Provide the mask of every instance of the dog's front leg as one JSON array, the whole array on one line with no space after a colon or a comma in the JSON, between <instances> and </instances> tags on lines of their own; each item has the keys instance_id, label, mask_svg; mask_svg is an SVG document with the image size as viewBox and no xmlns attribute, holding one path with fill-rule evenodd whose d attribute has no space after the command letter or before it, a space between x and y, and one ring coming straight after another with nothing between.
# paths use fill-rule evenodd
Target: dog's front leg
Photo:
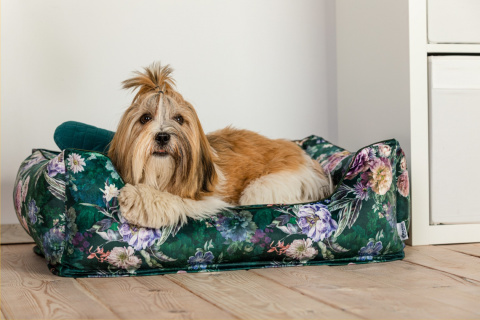
<instances>
[{"instance_id":1,"label":"dog's front leg","mask_svg":"<svg viewBox=\"0 0 480 320\"><path fill-rule=\"evenodd\" d=\"M186 223L188 217L199 219L205 218L214 214L220 210L228 206L228 204L220 199L213 197L206 197L200 200L196 200L184 198L171 194L167 192L163 192L144 184L135 185L127 184L121 190L119 197L120 210L123 217L133 224L145 227L154 228L159 228L164 226L182 224Z\"/></svg>"}]
</instances>

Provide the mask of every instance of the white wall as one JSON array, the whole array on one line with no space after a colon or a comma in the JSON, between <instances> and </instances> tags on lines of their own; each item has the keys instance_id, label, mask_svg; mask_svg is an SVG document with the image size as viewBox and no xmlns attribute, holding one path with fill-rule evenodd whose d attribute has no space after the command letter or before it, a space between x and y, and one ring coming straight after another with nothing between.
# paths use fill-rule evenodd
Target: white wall
<instances>
[{"instance_id":1,"label":"white wall","mask_svg":"<svg viewBox=\"0 0 480 320\"><path fill-rule=\"evenodd\" d=\"M113 0L66 1L62 0L2 0L1 5L1 223L17 223L12 198L14 180L19 165L33 148L57 149L52 138L55 127L66 120L75 120L114 130L122 113L133 96L121 89L121 82L130 76L131 72L156 61L172 65L179 90L194 105L207 132L232 124L238 127L257 131L268 136L295 139L316 133L336 143L337 138L334 0L242 0L228 1L216 0L136 1Z\"/></svg>"}]
</instances>

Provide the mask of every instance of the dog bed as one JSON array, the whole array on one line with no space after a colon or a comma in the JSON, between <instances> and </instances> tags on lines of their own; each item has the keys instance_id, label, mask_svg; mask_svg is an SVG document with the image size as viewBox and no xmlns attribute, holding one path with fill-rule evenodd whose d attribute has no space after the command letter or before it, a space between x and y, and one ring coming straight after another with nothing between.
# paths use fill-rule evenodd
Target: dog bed
<instances>
[{"instance_id":1,"label":"dog bed","mask_svg":"<svg viewBox=\"0 0 480 320\"><path fill-rule=\"evenodd\" d=\"M274 204L234 207L220 211L217 215L200 221L190 220L183 228L169 227L158 229L141 228L130 224L120 214L117 196L124 183L108 157L99 151L105 150L111 136L105 129L105 135L97 145L96 152L66 147L60 152L37 149L20 165L14 189L14 205L19 221L36 243L34 251L45 257L51 272L60 276L73 277L103 277L246 269L256 268L379 262L396 260L404 257L404 241L407 237L410 215L409 181L404 153L396 140L388 140L373 144L351 153L319 137L313 136L295 142L331 174L336 189L329 198L310 203L290 204ZM95 127L80 125L75 128L79 135L75 142L93 144L80 136Z\"/></svg>"}]
</instances>

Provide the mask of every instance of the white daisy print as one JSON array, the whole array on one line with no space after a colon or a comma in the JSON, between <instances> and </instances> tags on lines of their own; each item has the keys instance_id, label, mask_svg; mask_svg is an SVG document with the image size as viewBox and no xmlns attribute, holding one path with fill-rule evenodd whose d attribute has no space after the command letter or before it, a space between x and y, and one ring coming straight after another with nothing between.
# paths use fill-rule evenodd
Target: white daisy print
<instances>
[{"instance_id":1,"label":"white daisy print","mask_svg":"<svg viewBox=\"0 0 480 320\"><path fill-rule=\"evenodd\" d=\"M76 173L84 171L85 161L79 154L73 153L69 155L68 159L67 159L70 170L74 171L72 172L75 173Z\"/></svg>"}]
</instances>

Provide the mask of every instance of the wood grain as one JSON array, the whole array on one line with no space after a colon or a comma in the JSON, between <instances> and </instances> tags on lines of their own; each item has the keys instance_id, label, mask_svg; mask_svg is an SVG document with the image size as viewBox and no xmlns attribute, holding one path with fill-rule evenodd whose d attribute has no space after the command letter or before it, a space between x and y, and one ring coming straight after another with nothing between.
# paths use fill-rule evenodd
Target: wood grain
<instances>
[{"instance_id":1,"label":"wood grain","mask_svg":"<svg viewBox=\"0 0 480 320\"><path fill-rule=\"evenodd\" d=\"M1 244L13 244L30 243L34 243L33 239L27 233L20 224L1 224L0 229L1 239L0 237Z\"/></svg>"},{"instance_id":2,"label":"wood grain","mask_svg":"<svg viewBox=\"0 0 480 320\"><path fill-rule=\"evenodd\" d=\"M212 305L190 292L184 289L163 276L149 276L149 277L80 279L76 280L96 297L100 301L104 304L109 306L120 318L128 319L235 319L232 315Z\"/></svg>"},{"instance_id":3,"label":"wood grain","mask_svg":"<svg viewBox=\"0 0 480 320\"><path fill-rule=\"evenodd\" d=\"M63 278L52 275L47 268L44 260L33 253L31 245L2 245L1 267L1 293L2 311L7 319L77 319L94 318L115 319L119 317L90 296L71 278Z\"/></svg>"},{"instance_id":4,"label":"wood grain","mask_svg":"<svg viewBox=\"0 0 480 320\"><path fill-rule=\"evenodd\" d=\"M443 248L459 252L478 257L480 257L480 243L474 243L470 244L466 244L450 245L445 245L441 247Z\"/></svg>"},{"instance_id":5,"label":"wood grain","mask_svg":"<svg viewBox=\"0 0 480 320\"><path fill-rule=\"evenodd\" d=\"M405 261L331 267L327 266L261 269L206 273L124 278L61 278L50 273L44 259L33 253L31 244L1 245L1 319L99 319L128 318L157 319L213 319L224 318L228 319L337 318L480 318L480 292L478 244L418 247L407 247Z\"/></svg>"},{"instance_id":6,"label":"wood grain","mask_svg":"<svg viewBox=\"0 0 480 320\"><path fill-rule=\"evenodd\" d=\"M326 304L289 289L284 286L248 271L240 270L230 272L166 275L166 277L200 296L211 303L231 313L240 318L257 319L315 319L338 318L358 318L349 313Z\"/></svg>"},{"instance_id":7,"label":"wood grain","mask_svg":"<svg viewBox=\"0 0 480 320\"><path fill-rule=\"evenodd\" d=\"M406 256L404 260L413 263L425 266L434 269L450 273L455 275L473 280L480 281L480 258L443 248L442 246L418 246L414 247L406 247Z\"/></svg>"},{"instance_id":8,"label":"wood grain","mask_svg":"<svg viewBox=\"0 0 480 320\"><path fill-rule=\"evenodd\" d=\"M288 268L273 270L260 269L249 271L263 276L274 281L278 281L290 288L322 302L329 303L336 308L348 311L365 318L384 318L388 319L405 318L478 318L474 305L466 309L454 303L446 304L431 298L423 292L417 292L416 288L430 290L439 284L453 286L458 284L459 279L453 279L446 275L432 275L431 270L399 261L390 263L361 265L353 265L337 267L322 267ZM461 285L475 287L468 282L460 280Z\"/></svg>"}]
</instances>

